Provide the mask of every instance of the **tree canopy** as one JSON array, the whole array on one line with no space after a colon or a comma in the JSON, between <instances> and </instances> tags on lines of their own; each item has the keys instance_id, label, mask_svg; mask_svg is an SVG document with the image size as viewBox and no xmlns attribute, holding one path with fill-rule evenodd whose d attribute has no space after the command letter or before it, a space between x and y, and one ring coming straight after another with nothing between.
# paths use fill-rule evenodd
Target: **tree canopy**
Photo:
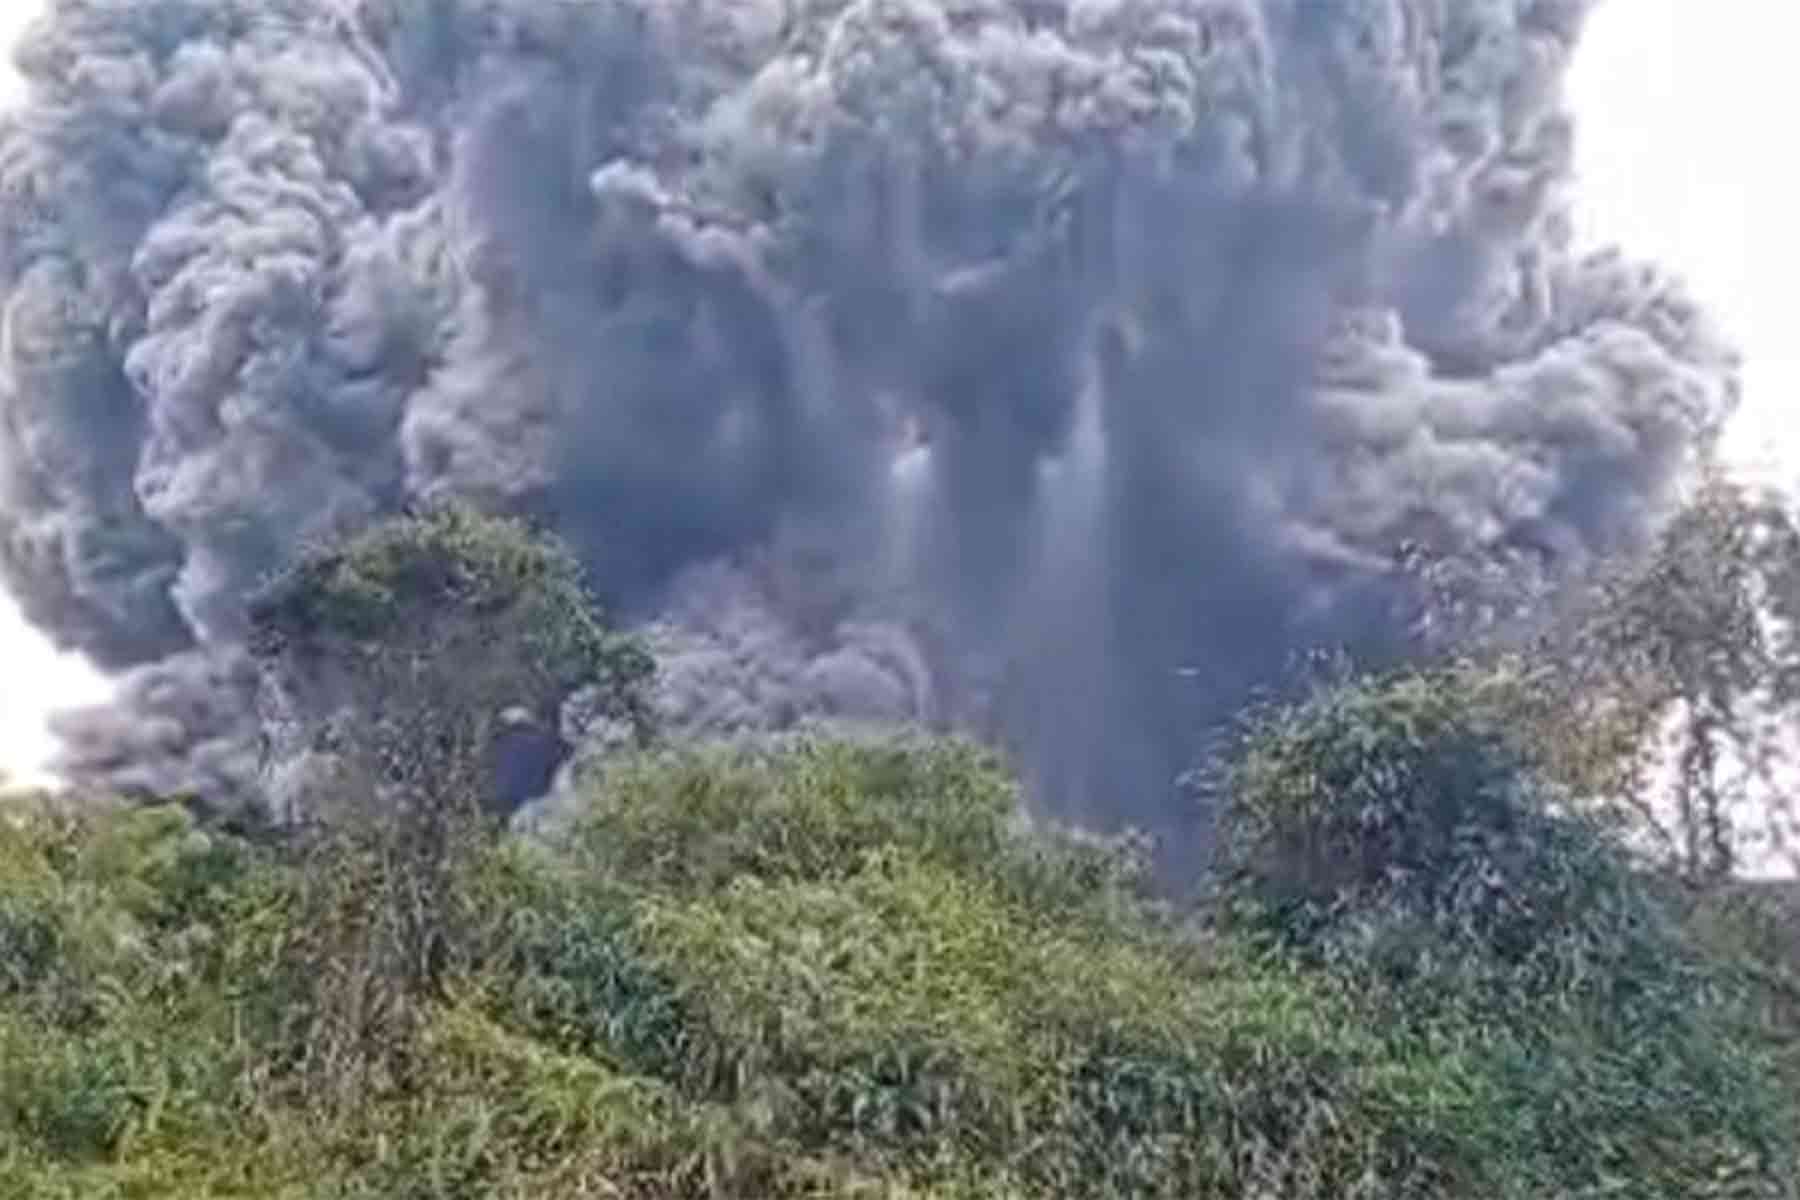
<instances>
[{"instance_id":1,"label":"tree canopy","mask_svg":"<svg viewBox=\"0 0 1800 1200\"><path fill-rule=\"evenodd\" d=\"M251 653L263 670L262 701L274 755L292 757L318 751L335 764L331 787L346 787L345 768L365 785L447 801L454 796L504 808L499 795L508 764L493 761L509 727L526 721L545 731L557 730L561 706L578 688L592 691L598 715L625 723L640 741L651 733L644 688L654 665L636 640L611 631L584 584L580 563L559 545L519 523L452 505L381 523L355 537L319 546L269 582L251 601Z\"/></svg>"}]
</instances>

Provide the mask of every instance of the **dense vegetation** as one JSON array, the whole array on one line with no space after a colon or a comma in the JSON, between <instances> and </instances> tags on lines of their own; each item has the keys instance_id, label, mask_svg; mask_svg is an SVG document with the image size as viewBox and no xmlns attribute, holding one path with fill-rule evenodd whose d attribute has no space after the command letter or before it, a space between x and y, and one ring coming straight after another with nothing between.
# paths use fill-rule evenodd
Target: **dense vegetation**
<instances>
[{"instance_id":1,"label":"dense vegetation","mask_svg":"<svg viewBox=\"0 0 1800 1200\"><path fill-rule=\"evenodd\" d=\"M479 795L477 707L419 703L422 724L332 729L349 780L394 766L324 818L259 831L168 808L109 808L18 796L0 817L0 1195L11 1197L403 1197L1114 1196L1338 1198L1789 1197L1800 1174L1800 1011L1790 932L1759 898L1625 852L1615 806L1579 803L1594 758L1542 743L1555 690L1510 659L1345 678L1251 715L1223 773L1220 866L1204 902L1172 906L1151 888L1142 846L1032 826L998 765L960 742L812 742L732 750L642 745L587 773L550 834L508 833ZM642 664L595 628L555 557L535 557L511 526L439 513L312 557L267 593L263 626L313 637L326 595L371 618L344 624L350 698L386 697L426 634L381 632L397 596L424 589L418 613L488 632L482 679L518 636L592 649L603 709L633 713ZM414 769L397 732L441 723L451 764ZM293 642L264 642L266 663L287 671ZM552 603L514 583L551 580Z\"/></svg>"}]
</instances>

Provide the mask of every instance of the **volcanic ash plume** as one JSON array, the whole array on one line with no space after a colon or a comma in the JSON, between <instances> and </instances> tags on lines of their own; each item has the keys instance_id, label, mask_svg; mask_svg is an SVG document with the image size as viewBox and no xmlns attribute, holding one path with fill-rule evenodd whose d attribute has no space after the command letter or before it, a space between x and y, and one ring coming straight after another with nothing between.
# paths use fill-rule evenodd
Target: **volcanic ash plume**
<instances>
[{"instance_id":1,"label":"volcanic ash plume","mask_svg":"<svg viewBox=\"0 0 1800 1200\"><path fill-rule=\"evenodd\" d=\"M4 575L35 624L126 677L118 709L69 719L72 773L99 781L230 793L257 777L251 732L233 726L245 589L307 538L358 527L417 498L454 495L543 519L583 553L608 603L649 632L666 665L659 700L672 724L711 734L780 729L808 719L971 728L1011 749L1040 803L1063 818L1170 826L1198 736L1302 648L1332 642L1380 655L1406 650L1391 552L1404 540L1474 561L1513 555L1558 571L1640 543L1734 400L1733 363L1682 296L1654 272L1569 251L1565 210L1572 131L1558 94L1587 0L173 0L57 0L17 54L31 93L0 139L5 423L0 435Z\"/></svg>"}]
</instances>

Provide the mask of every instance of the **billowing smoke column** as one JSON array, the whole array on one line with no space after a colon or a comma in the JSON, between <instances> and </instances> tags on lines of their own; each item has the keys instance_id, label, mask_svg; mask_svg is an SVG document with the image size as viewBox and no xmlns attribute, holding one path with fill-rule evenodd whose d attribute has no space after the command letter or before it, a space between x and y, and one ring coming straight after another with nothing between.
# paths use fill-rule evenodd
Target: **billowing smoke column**
<instances>
[{"instance_id":1,"label":"billowing smoke column","mask_svg":"<svg viewBox=\"0 0 1800 1200\"><path fill-rule=\"evenodd\" d=\"M1167 824L1198 736L1302 647L1333 641L1379 655L1405 649L1392 550L1405 540L1472 561L1507 557L1559 570L1640 542L1735 399L1732 363L1679 293L1655 273L1569 251L1565 211L1572 131L1558 92L1588 0L260 0L57 0L17 55L31 93L0 141L0 288L4 289L3 565L32 621L126 677L118 707L63 722L77 777L230 796L258 771L236 658L245 588L302 543L442 493L544 518L585 554L604 597L649 632L663 660L662 708L673 725L708 735L779 728L807 719L970 727L1011 747L1041 803L1064 818Z\"/></svg>"}]
</instances>

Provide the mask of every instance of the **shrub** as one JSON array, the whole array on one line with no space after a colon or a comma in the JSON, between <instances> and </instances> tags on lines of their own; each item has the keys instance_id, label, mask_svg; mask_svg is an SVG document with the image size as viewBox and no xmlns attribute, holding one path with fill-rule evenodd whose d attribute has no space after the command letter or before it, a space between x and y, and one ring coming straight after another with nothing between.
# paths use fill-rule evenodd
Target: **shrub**
<instances>
[{"instance_id":1,"label":"shrub","mask_svg":"<svg viewBox=\"0 0 1800 1200\"><path fill-rule=\"evenodd\" d=\"M1505 723L1505 684L1459 667L1352 679L1297 704L1267 709L1249 732L1225 809L1224 925L1339 982L1371 1018L1404 1035L1479 1047L1507 1104L1490 1111L1494 1144L1514 1155L1514 1177L1542 1188L1623 1176L1657 1180L1649 1195L1696 1194L1716 1172L1744 1171L1772 1187L1792 1154L1793 1119L1771 1060L1744 1036L1747 993L1737 972L1695 938L1669 887L1633 864L1606 829L1560 803Z\"/></svg>"},{"instance_id":2,"label":"shrub","mask_svg":"<svg viewBox=\"0 0 1800 1200\"><path fill-rule=\"evenodd\" d=\"M1581 935L1610 905L1630 908L1626 922L1656 923L1655 902L1603 828L1561 805L1514 737L1482 676L1460 668L1351 679L1297 704L1271 707L1258 713L1226 788L1220 876L1240 911L1296 947L1323 942L1376 911L1418 926L1438 940L1500 963L1522 964L1562 937Z\"/></svg>"}]
</instances>

